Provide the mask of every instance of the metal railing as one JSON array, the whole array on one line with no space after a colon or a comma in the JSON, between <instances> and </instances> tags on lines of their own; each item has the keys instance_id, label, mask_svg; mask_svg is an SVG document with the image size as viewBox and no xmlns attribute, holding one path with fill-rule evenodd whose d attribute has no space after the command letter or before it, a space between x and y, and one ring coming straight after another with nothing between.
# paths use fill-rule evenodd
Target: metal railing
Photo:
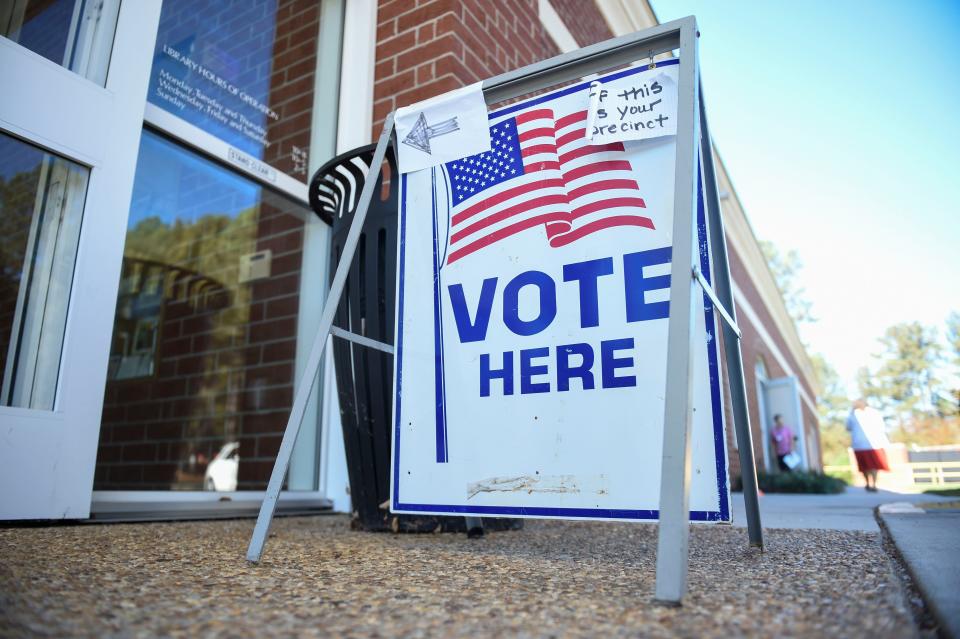
<instances>
[{"instance_id":1,"label":"metal railing","mask_svg":"<svg viewBox=\"0 0 960 639\"><path fill-rule=\"evenodd\" d=\"M892 465L892 471L901 473L905 471L914 486L923 487L960 487L960 462L952 461L938 461L936 462L914 462ZM825 474L837 474L852 473L855 477L859 472L855 466L847 465L830 465L822 467Z\"/></svg>"},{"instance_id":2,"label":"metal railing","mask_svg":"<svg viewBox=\"0 0 960 639\"><path fill-rule=\"evenodd\" d=\"M960 462L916 462L907 464L911 470L914 485L919 485L939 487L944 486L960 487Z\"/></svg>"}]
</instances>

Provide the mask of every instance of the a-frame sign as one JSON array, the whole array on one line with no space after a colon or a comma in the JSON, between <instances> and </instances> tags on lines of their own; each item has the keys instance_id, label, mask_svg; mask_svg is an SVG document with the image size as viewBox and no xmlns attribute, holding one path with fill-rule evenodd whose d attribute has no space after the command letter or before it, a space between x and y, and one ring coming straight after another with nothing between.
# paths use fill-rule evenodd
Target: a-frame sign
<instances>
[{"instance_id":1,"label":"a-frame sign","mask_svg":"<svg viewBox=\"0 0 960 639\"><path fill-rule=\"evenodd\" d=\"M639 302L626 291L627 319L635 328L645 319L667 320L656 324L666 333L658 339L656 331L638 334L637 339L646 339L649 346L667 340L659 361L661 402L645 401L662 408L662 433L657 432L655 440L663 442L659 458L659 494L645 497L648 507L630 508L619 507L630 501L624 497L638 477L625 469L629 455L599 462L595 451L582 442L580 448L601 468L606 467L617 479L610 481L604 473L592 473L589 479L555 472L564 467L562 463L540 478L529 476L499 476L491 472L490 454L474 450L469 463L458 465L451 463L449 446L459 423L461 433L470 413L460 410L461 417L438 409L442 403L438 394L433 404L436 413L430 417L430 429L413 429L416 414L395 404L394 413L397 424L394 440L395 453L392 509L397 512L436 512L477 516L483 515L618 519L659 519L656 600L679 604L686 590L691 484L692 448L691 443L695 406L710 415L705 432L718 439L718 447L713 448L714 460L726 455L722 427L722 410L716 402L698 400L699 393L706 387L705 396L719 397L719 369L717 365L717 325L721 326L724 338L726 373L730 386L734 423L738 440L750 545L762 547L753 447L747 411L739 336L733 303L726 249L712 150L700 84L697 42L699 35L694 17L683 19L577 50L485 81L482 85L483 97L488 106L573 82L589 75L645 60L653 61L655 55L677 51L679 57L659 64L675 67L676 97L676 135L671 137L672 169L672 192L660 199L673 203L660 230L665 247L648 246L617 256L619 274L624 281L632 278L634 289L648 267L669 270L669 302L645 304L641 285ZM452 203L457 181L468 178L454 164L443 169L443 189L437 189L437 170L433 169L403 176L404 206L418 206L417 197L426 197L429 203L418 202L434 213L433 223L419 223L414 227L404 227L405 211L400 216L401 229L400 272L402 278L408 267L412 277L416 277L417 264L422 262L427 281L440 281L440 269L448 267L447 273L458 274L445 302L441 302L442 291L436 290L436 305L431 310L438 326L445 313L452 333L460 335L450 344L479 341L480 312L487 312L487 322L492 309L483 310L484 298L489 302L498 292L513 296L513 303L499 302L507 328L517 335L529 336L544 331L557 315L557 304L562 302L555 281L546 270L529 269L515 274L511 281L497 284L496 278L483 278L482 284L476 277L469 303L465 291L470 288L470 268L461 266L459 271L449 265L474 250L489 246L489 239L453 248L452 242L465 237L451 235L448 227L454 213L451 207L444 214L447 225L438 224L436 209L438 193L446 203ZM553 390L568 390L572 378L582 391L607 382L619 394L609 395L611 406L618 401L629 408L631 393L641 386L634 378L615 369L628 367L622 351L635 343L631 337L591 345L584 340L544 347L517 351L517 382L532 394L551 390L548 378L565 387ZM344 286L376 182L374 174L367 176L320 321L302 380L314 379ZM311 389L308 382L298 389L265 497L247 553L247 560L254 562L260 559ZM590 255L589 242L578 239L577 243L585 248L579 253L567 253L568 263L561 265L564 273L555 279L577 284L581 304L597 297L598 277L614 273L613 258L581 259ZM588 85L576 85L526 104L490 114L491 132L498 132L505 137L511 133L510 128L546 113L547 109L529 110L540 103L567 113L571 108L563 99ZM477 354L473 365L487 357L480 365L480 396L490 398L492 383L511 400L517 399L513 392L513 353L505 346L498 354L496 364L490 364L492 354ZM480 481L460 481L458 490L465 493L455 499L441 491L436 496L424 491L428 482L402 484L398 479L401 468L405 469L422 468L428 477L431 471L449 478L474 478ZM716 509L694 510L694 519L729 520L725 467L717 463L716 495L708 497L706 503L716 503ZM429 430L430 446L417 445L417 450L430 449L430 469L414 454L407 454L407 462L401 455L411 444L400 442L401 433L406 431L408 443L413 432L419 434ZM394 118L392 113L386 120L371 163L373 170L382 165L388 145L395 143ZM580 327L597 328L602 306L594 299L592 312L579 309ZM531 318L529 311L519 312L521 295L528 295L531 290L540 292L540 305ZM403 366L418 366L418 357L403 356L399 341L395 360L398 374ZM629 77L646 69L636 67L599 79L606 83ZM546 361L552 361L564 371L565 378L548 377ZM404 262L404 250L415 250L419 256L432 255L431 260ZM398 378L395 387L396 399L401 400L415 393L408 385L403 389ZM622 161L627 170L651 155L648 151ZM439 388L447 378L441 367L431 370ZM555 132L576 116L568 115L553 120ZM438 336L432 344L435 353L443 352L444 338ZM587 359L598 362L597 380L586 364ZM504 145L501 161L510 153L520 153L520 149ZM451 349L456 362L461 364L466 351ZM582 493L593 491L589 501L597 501L596 508L582 500ZM626 431L610 433L606 448ZM402 302L397 308L401 325L406 316ZM547 228L547 233L570 230L562 225ZM404 499L408 485L413 488L414 500ZM568 408L577 407L578 401L567 395ZM700 365L712 361L713 368L708 374ZM438 235L443 236L444 247L439 258ZM657 227L653 219L643 223L649 230ZM551 423L546 419L542 429L551 434ZM660 273L660 288L666 289L666 278ZM595 191L595 183L576 193ZM401 281L398 293L402 299L405 282ZM566 245L566 240L560 238L552 246ZM564 452L558 448L552 457L560 458ZM637 444L628 438L621 446ZM622 224L642 225L634 219ZM610 200L622 204L631 198ZM709 378L708 387L697 381ZM550 294L544 307L544 290ZM630 181L612 180L622 186ZM446 398L452 408L457 400ZM717 324L713 311L723 320ZM497 416L495 408L486 419ZM413 318L412 323L430 325ZM536 438L526 442L536 446ZM581 239L588 229L576 235ZM447 233L437 233L442 226ZM399 330L398 341L405 334ZM523 495L535 496L528 501ZM514 112L524 114L509 117ZM406 423L401 425L401 413Z\"/></svg>"}]
</instances>

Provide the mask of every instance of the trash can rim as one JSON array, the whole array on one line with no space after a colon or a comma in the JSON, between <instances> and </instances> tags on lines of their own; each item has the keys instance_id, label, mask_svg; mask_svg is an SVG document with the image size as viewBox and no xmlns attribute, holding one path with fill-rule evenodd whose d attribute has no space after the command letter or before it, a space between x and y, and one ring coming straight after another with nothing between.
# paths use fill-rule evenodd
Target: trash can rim
<instances>
[{"instance_id":1,"label":"trash can rim","mask_svg":"<svg viewBox=\"0 0 960 639\"><path fill-rule=\"evenodd\" d=\"M319 185L323 178L336 167L355 157L372 154L376 147L376 143L360 146L337 155L326 162L314 172L308 187L308 197L310 208L322 221L331 226L333 225L333 218L328 212L324 210L323 205L317 196Z\"/></svg>"}]
</instances>

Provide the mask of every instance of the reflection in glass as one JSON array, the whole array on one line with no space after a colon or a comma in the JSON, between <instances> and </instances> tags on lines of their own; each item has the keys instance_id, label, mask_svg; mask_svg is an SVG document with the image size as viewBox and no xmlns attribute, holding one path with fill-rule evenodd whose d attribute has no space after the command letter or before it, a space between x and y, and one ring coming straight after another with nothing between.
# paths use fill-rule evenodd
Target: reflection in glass
<instances>
[{"instance_id":1,"label":"reflection in glass","mask_svg":"<svg viewBox=\"0 0 960 639\"><path fill-rule=\"evenodd\" d=\"M8 38L28 49L102 86L105 82L119 9L119 0L0 0L0 35Z\"/></svg>"},{"instance_id":2,"label":"reflection in glass","mask_svg":"<svg viewBox=\"0 0 960 639\"><path fill-rule=\"evenodd\" d=\"M115 321L95 483L95 489L182 490L261 490L266 486L291 404L303 229L307 209L149 131L143 132L134 186Z\"/></svg>"},{"instance_id":3,"label":"reflection in glass","mask_svg":"<svg viewBox=\"0 0 960 639\"><path fill-rule=\"evenodd\" d=\"M163 4L148 94L148 101L254 157L302 181L306 180L319 27L319 3L315 0L166 0Z\"/></svg>"},{"instance_id":4,"label":"reflection in glass","mask_svg":"<svg viewBox=\"0 0 960 639\"><path fill-rule=\"evenodd\" d=\"M0 369L3 375L0 405L49 410L53 409L81 222L89 172L86 168L0 133Z\"/></svg>"}]
</instances>

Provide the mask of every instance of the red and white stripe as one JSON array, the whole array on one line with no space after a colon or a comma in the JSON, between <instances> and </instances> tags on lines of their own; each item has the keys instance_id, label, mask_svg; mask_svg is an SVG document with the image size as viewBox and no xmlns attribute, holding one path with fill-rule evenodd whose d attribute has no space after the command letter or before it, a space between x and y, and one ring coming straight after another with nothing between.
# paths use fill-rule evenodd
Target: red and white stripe
<instances>
[{"instance_id":1,"label":"red and white stripe","mask_svg":"<svg viewBox=\"0 0 960 639\"><path fill-rule=\"evenodd\" d=\"M629 162L625 157L623 143L614 143L594 145L585 136L587 112L581 111L562 117L556 121L556 134L558 157L570 205L569 220L547 224L547 234L551 246L563 246L593 232L612 227L631 226L654 228L652 221L646 214L644 201L640 196L640 190Z\"/></svg>"}]
</instances>

